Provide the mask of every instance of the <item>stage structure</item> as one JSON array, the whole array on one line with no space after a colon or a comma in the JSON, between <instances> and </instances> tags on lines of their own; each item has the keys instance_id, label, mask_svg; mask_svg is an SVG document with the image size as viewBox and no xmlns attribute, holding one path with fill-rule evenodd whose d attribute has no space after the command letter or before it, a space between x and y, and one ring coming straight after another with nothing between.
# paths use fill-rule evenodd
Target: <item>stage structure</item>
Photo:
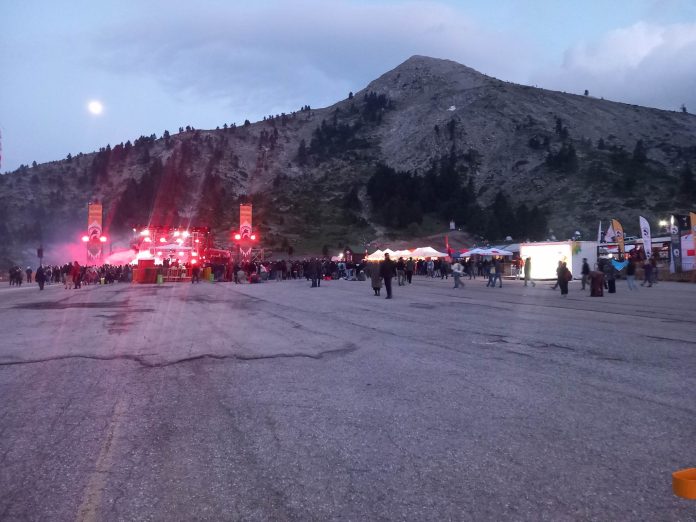
<instances>
[{"instance_id":1,"label":"stage structure","mask_svg":"<svg viewBox=\"0 0 696 522\"><path fill-rule=\"evenodd\" d=\"M136 253L135 260L153 260L156 265L167 264L165 265L203 264L213 256L219 256L225 252L212 248L212 239L209 227L198 227L194 226L186 227L163 226L150 224L146 226L134 226L131 247Z\"/></svg>"},{"instance_id":2,"label":"stage structure","mask_svg":"<svg viewBox=\"0 0 696 522\"><path fill-rule=\"evenodd\" d=\"M234 233L232 238L236 248L237 256L237 263L249 262L258 257L255 254L255 250L259 250L254 248L257 244L257 235L253 232L252 223L252 204L240 204L240 219L238 232Z\"/></svg>"},{"instance_id":3,"label":"stage structure","mask_svg":"<svg viewBox=\"0 0 696 522\"><path fill-rule=\"evenodd\" d=\"M87 264L101 263L103 260L103 248L108 238L103 233L103 207L100 202L96 201L88 203L87 234L82 236L82 240L86 247L86 260Z\"/></svg>"}]
</instances>

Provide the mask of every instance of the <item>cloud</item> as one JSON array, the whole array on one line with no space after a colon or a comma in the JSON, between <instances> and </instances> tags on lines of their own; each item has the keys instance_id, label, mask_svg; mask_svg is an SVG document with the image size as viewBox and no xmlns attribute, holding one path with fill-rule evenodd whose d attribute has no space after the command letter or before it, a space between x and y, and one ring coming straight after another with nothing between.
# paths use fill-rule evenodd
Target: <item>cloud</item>
<instances>
[{"instance_id":1,"label":"cloud","mask_svg":"<svg viewBox=\"0 0 696 522\"><path fill-rule=\"evenodd\" d=\"M349 90L357 90L414 54L420 54L452 59L491 74L508 79L524 77L520 64L533 54L520 38L483 29L462 11L438 2L391 3L305 0L298 2L273 2L254 7L234 7L221 3L212 11L192 7L190 2L175 2L154 17L140 11L137 19L125 20L108 28L95 39L95 51L104 67L113 72L152 76L171 92L195 98L214 97L222 99L231 107L254 108L260 114L294 109L304 104L327 105L345 97Z\"/></svg>"},{"instance_id":2,"label":"cloud","mask_svg":"<svg viewBox=\"0 0 696 522\"><path fill-rule=\"evenodd\" d=\"M557 89L580 93L586 88L593 95L626 102L672 110L678 110L682 103L696 111L696 24L669 24L665 25L640 22L628 27L612 30L594 42L577 44L566 51L560 70L539 72L534 77L535 83Z\"/></svg>"}]
</instances>

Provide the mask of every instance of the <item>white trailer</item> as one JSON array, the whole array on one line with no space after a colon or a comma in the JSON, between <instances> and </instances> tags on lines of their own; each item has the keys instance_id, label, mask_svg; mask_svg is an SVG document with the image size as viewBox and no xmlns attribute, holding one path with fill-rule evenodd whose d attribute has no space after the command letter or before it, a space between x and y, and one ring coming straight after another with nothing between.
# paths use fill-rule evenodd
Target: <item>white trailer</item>
<instances>
[{"instance_id":1,"label":"white trailer","mask_svg":"<svg viewBox=\"0 0 696 522\"><path fill-rule=\"evenodd\" d=\"M597 260L597 251L598 243L594 241L572 241L521 243L520 248L520 256L524 260L531 256L531 279L557 279L556 271L559 261L565 261L575 279L581 279L582 259L587 258L590 269L594 270Z\"/></svg>"}]
</instances>

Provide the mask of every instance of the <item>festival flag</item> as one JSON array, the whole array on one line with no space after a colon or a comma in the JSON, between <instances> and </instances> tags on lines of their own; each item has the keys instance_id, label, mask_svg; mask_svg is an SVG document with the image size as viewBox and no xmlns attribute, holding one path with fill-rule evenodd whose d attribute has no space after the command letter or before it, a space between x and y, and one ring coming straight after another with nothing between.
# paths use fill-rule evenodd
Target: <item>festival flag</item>
<instances>
[{"instance_id":1,"label":"festival flag","mask_svg":"<svg viewBox=\"0 0 696 522\"><path fill-rule=\"evenodd\" d=\"M643 247L646 259L650 259L652 256L651 233L650 225L645 217L639 216L639 221L640 227L643 243Z\"/></svg>"},{"instance_id":2,"label":"festival flag","mask_svg":"<svg viewBox=\"0 0 696 522\"><path fill-rule=\"evenodd\" d=\"M240 204L240 222L239 233L243 239L249 239L252 234L252 204Z\"/></svg>"},{"instance_id":3,"label":"festival flag","mask_svg":"<svg viewBox=\"0 0 696 522\"><path fill-rule=\"evenodd\" d=\"M610 221L610 225L606 232L604 236L604 242L609 243L614 241L615 234L613 226L611 222Z\"/></svg>"},{"instance_id":4,"label":"festival flag","mask_svg":"<svg viewBox=\"0 0 696 522\"><path fill-rule=\"evenodd\" d=\"M445 238L445 242L446 250L447 254L451 257L452 253L452 251L450 248L449 242L448 240L448 236L446 233Z\"/></svg>"},{"instance_id":5,"label":"festival flag","mask_svg":"<svg viewBox=\"0 0 696 522\"><path fill-rule=\"evenodd\" d=\"M600 243L602 242L602 223L600 219L597 234L597 242Z\"/></svg>"},{"instance_id":6,"label":"festival flag","mask_svg":"<svg viewBox=\"0 0 696 522\"><path fill-rule=\"evenodd\" d=\"M672 215L670 218L670 237L671 241L670 250L670 271L673 273L682 273L681 254L681 242L679 221L680 215Z\"/></svg>"},{"instance_id":7,"label":"festival flag","mask_svg":"<svg viewBox=\"0 0 696 522\"><path fill-rule=\"evenodd\" d=\"M692 248L694 248L694 251L690 251L687 253L691 256L696 256L696 212L690 212L690 224L692 243Z\"/></svg>"},{"instance_id":8,"label":"festival flag","mask_svg":"<svg viewBox=\"0 0 696 522\"><path fill-rule=\"evenodd\" d=\"M618 220L614 219L612 221L612 227L614 231L615 236L615 240L617 244L619 252L619 255L623 255L625 251L624 242L624 235L622 226Z\"/></svg>"},{"instance_id":9,"label":"festival flag","mask_svg":"<svg viewBox=\"0 0 696 522\"><path fill-rule=\"evenodd\" d=\"M87 246L88 258L91 260L96 260L101 259L103 252L103 245L101 241L103 226L103 207L101 203L97 201L88 203L88 239Z\"/></svg>"}]
</instances>

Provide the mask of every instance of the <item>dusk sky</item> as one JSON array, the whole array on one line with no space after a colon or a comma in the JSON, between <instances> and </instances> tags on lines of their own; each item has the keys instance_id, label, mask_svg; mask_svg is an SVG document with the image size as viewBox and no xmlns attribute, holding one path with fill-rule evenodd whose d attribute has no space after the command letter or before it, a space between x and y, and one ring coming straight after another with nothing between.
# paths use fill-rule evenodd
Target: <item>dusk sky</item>
<instances>
[{"instance_id":1,"label":"dusk sky","mask_svg":"<svg viewBox=\"0 0 696 522\"><path fill-rule=\"evenodd\" d=\"M696 2L689 0L624 0L571 2L554 0L408 1L309 0L289 1L256 0L251 2L229 0L107 1L4 0L0 15L0 129L2 133L2 172L12 171L20 165L63 159L68 153L91 152L103 146L189 125L203 129L295 110L306 104L319 108L337 102L415 54L451 59L503 80L576 93L588 89L593 96L676 111L683 103L691 113L696 113ZM89 101L100 101L104 108L99 115L88 111Z\"/></svg>"}]
</instances>

